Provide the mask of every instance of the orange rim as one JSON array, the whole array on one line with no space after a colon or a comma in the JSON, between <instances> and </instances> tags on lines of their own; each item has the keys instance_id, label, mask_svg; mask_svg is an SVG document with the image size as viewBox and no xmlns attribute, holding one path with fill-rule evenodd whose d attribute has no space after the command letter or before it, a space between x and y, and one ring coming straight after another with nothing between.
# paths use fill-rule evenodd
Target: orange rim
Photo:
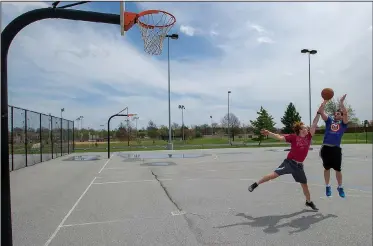
<instances>
[{"instance_id":1,"label":"orange rim","mask_svg":"<svg viewBox=\"0 0 373 246\"><path fill-rule=\"evenodd\" d=\"M146 28L150 29L157 28L164 28L172 26L176 21L176 20L175 16L165 11L159 10L145 10L147 11L140 12L137 17L137 23L143 27ZM143 16L152 14L156 14L159 13L163 13L168 15L171 16L172 21L173 22L167 25L154 25L146 24L140 21L139 18Z\"/></svg>"}]
</instances>

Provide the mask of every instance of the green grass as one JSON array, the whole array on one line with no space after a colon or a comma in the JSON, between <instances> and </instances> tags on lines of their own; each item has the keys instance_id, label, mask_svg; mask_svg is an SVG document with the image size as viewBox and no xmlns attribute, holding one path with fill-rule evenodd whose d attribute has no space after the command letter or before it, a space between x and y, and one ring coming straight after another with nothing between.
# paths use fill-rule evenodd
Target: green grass
<instances>
[{"instance_id":1,"label":"green grass","mask_svg":"<svg viewBox=\"0 0 373 246\"><path fill-rule=\"evenodd\" d=\"M273 139L265 139L259 147L258 142L250 139L245 140L239 138L235 138L236 145L233 146L227 145L229 139L225 138L200 138L184 141L174 141L174 150L191 149L203 149L226 148L247 148L270 147L277 147L290 146L286 143L281 143ZM111 151L141 151L162 150L166 150L167 141L161 140L141 140L140 142L134 141L130 141L130 146L128 147L127 141L121 142L111 142L110 147ZM75 152L106 152L107 144L106 142L99 143L97 148L94 143L83 142L85 143L77 142L75 146ZM365 133L345 133L342 139L342 144L366 144L366 137ZM14 146L14 154L25 154L24 144L19 144ZM313 145L320 145L323 140L323 134L316 134L313 139ZM373 132L367 133L369 145L373 143ZM43 153L51 153L51 146L44 146ZM41 153L38 149L30 150L29 148L28 153ZM54 150L60 152L60 146L54 146ZM249 146L242 145L244 144L242 143L249 144ZM63 150L67 152L67 147ZM214 144L223 144L219 145L214 146Z\"/></svg>"}]
</instances>

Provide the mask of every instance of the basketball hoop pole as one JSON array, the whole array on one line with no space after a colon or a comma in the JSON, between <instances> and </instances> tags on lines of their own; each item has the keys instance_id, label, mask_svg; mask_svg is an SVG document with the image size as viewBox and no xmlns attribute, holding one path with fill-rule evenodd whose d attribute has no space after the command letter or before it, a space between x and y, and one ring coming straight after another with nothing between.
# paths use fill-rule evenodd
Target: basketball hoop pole
<instances>
[{"instance_id":1,"label":"basketball hoop pole","mask_svg":"<svg viewBox=\"0 0 373 246\"><path fill-rule=\"evenodd\" d=\"M108 149L108 159L110 159L110 122L113 117L120 116L126 116L128 119L128 114L121 114L117 113L119 114L115 114L109 117L107 124L108 126L108 132L107 134L108 140L107 144L108 143L107 147Z\"/></svg>"},{"instance_id":2,"label":"basketball hoop pole","mask_svg":"<svg viewBox=\"0 0 373 246\"><path fill-rule=\"evenodd\" d=\"M120 15L78 10L55 8L43 8L29 11L19 16L9 23L4 29L1 34L1 134L1 188L2 220L2 237L1 239L2 245L13 246L12 233L11 206L9 157L9 134L7 134L8 130L8 92L7 69L7 58L10 46L16 35L24 28L30 24L43 19L50 19L55 18L91 22L111 24L120 25Z\"/></svg>"}]
</instances>

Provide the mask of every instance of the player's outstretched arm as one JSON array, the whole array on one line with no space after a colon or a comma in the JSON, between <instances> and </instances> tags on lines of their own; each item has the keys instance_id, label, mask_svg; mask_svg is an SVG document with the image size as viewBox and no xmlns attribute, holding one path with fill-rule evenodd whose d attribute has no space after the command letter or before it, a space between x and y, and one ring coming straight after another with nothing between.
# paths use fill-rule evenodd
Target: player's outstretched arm
<instances>
[{"instance_id":1,"label":"player's outstretched arm","mask_svg":"<svg viewBox=\"0 0 373 246\"><path fill-rule=\"evenodd\" d=\"M319 121L321 113L320 115L319 112L318 112L315 117L310 128L310 134L313 136L315 133L317 126L317 125Z\"/></svg>"},{"instance_id":2,"label":"player's outstretched arm","mask_svg":"<svg viewBox=\"0 0 373 246\"><path fill-rule=\"evenodd\" d=\"M267 130L263 129L262 131L261 129L261 134L267 136L269 136L271 138L276 139L280 141L285 141L285 137L281 135L273 133Z\"/></svg>"},{"instance_id":3,"label":"player's outstretched arm","mask_svg":"<svg viewBox=\"0 0 373 246\"><path fill-rule=\"evenodd\" d=\"M322 119L325 121L329 118L328 117L325 112L325 106L328 101L326 100L324 100L320 106L318 110L318 114L320 114Z\"/></svg>"},{"instance_id":4,"label":"player's outstretched arm","mask_svg":"<svg viewBox=\"0 0 373 246\"><path fill-rule=\"evenodd\" d=\"M344 124L348 124L348 112L344 105L344 101L346 97L346 93L345 96L344 94L340 100L339 105L339 107L343 113L343 122Z\"/></svg>"}]
</instances>

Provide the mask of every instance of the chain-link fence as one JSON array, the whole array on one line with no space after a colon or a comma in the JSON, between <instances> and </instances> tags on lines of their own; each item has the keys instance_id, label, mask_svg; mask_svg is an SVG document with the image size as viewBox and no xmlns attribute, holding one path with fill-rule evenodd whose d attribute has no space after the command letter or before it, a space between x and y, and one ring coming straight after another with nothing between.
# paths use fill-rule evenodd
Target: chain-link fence
<instances>
[{"instance_id":1,"label":"chain-link fence","mask_svg":"<svg viewBox=\"0 0 373 246\"><path fill-rule=\"evenodd\" d=\"M10 169L11 171L15 170L72 153L74 149L74 122L56 117L35 112L12 106L8 106L9 114L9 157Z\"/></svg>"}]
</instances>

